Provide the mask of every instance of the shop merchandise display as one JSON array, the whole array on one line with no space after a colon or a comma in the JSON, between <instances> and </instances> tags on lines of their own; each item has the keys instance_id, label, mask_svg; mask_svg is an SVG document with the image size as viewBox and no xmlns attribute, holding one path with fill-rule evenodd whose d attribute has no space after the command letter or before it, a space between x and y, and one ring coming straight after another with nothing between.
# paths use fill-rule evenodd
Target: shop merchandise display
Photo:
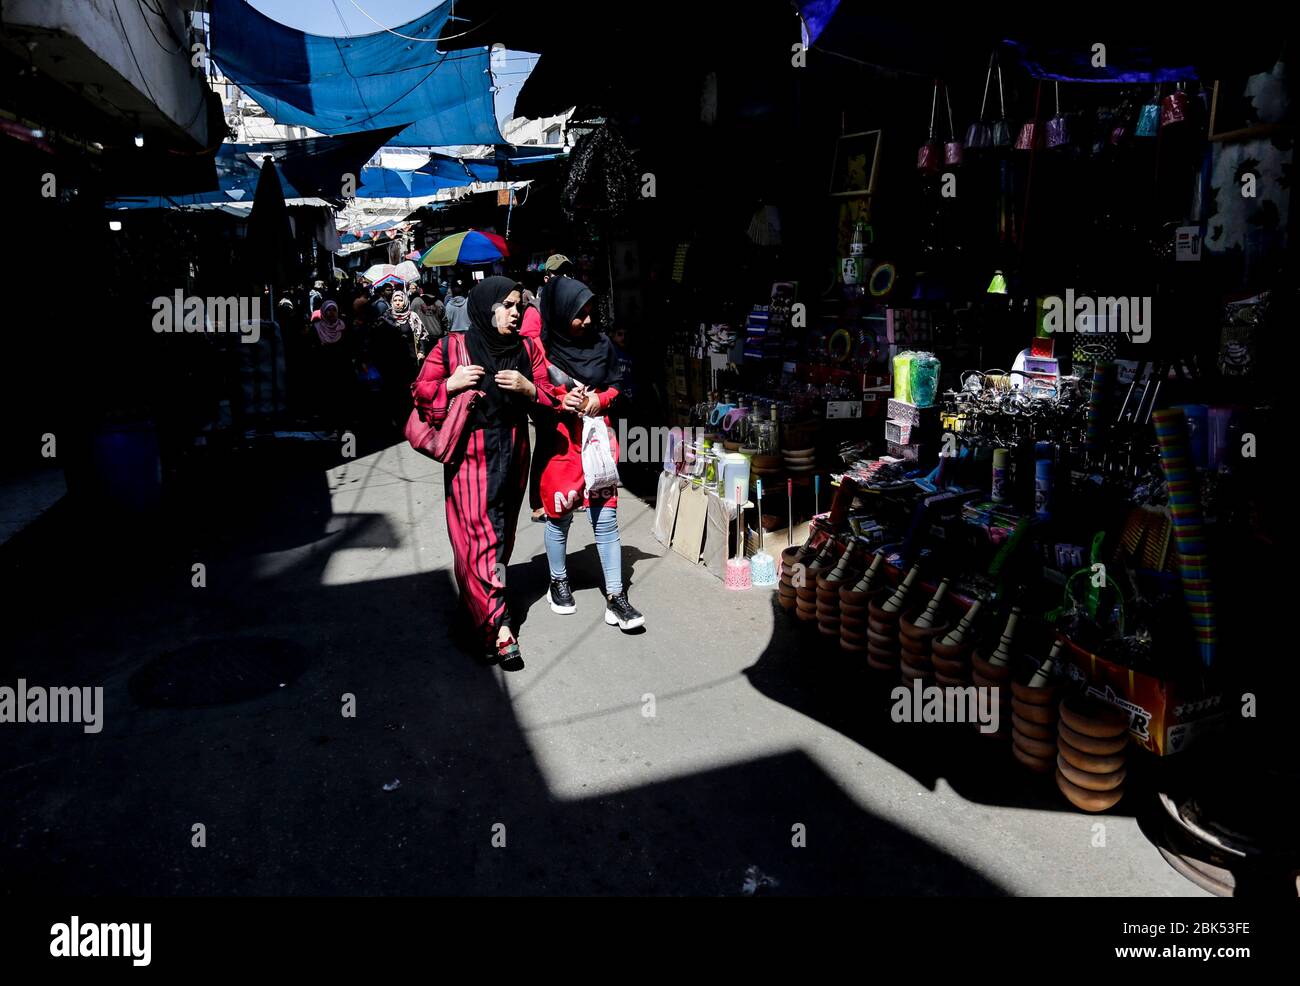
<instances>
[{"instance_id":1,"label":"shop merchandise display","mask_svg":"<svg viewBox=\"0 0 1300 986\"><path fill-rule=\"evenodd\" d=\"M1024 784L1043 786L1081 812L1109 811L1132 789L1131 758L1162 759L1215 739L1230 629L1242 626L1224 581L1263 536L1255 498L1264 478L1251 450L1274 396L1256 388L1259 343L1277 310L1266 284L1232 294L1229 275L1219 276L1220 294L1178 243L1208 234L1211 198L1167 191L1208 174L1207 84L1199 81L1084 86L1067 78L1033 77L999 48L968 87L973 105L961 108L962 80L926 79L912 136L881 151L898 159L893 187L913 208L886 209L870 198L841 205L837 228L826 228L826 290L804 277L797 257L769 254L754 297L679 333L672 347L674 424L697 435L675 471L691 483L741 505L740 551L757 531L749 582L775 585L774 605L807 640L807 658L822 668L884 686L977 690L997 709L997 728L977 729L982 755L1003 758ZM1148 204L1100 202L1074 242L1037 197L1060 204L1067 176L1074 183L1139 183L1162 192ZM786 546L777 559L761 549L785 525ZM963 197L947 205L940 190L955 179Z\"/></svg>"}]
</instances>

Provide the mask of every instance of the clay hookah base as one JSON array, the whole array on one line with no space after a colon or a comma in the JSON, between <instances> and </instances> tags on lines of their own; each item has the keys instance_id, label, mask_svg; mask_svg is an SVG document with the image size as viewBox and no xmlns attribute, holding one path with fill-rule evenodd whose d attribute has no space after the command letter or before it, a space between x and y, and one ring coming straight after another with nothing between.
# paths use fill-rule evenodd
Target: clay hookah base
<instances>
[{"instance_id":1,"label":"clay hookah base","mask_svg":"<svg viewBox=\"0 0 1300 986\"><path fill-rule=\"evenodd\" d=\"M1080 787L1069 780L1058 768L1055 775L1058 788L1070 803L1081 810L1094 813L1108 810L1116 805L1122 799L1124 791L1122 787L1106 792L1090 791Z\"/></svg>"},{"instance_id":2,"label":"clay hookah base","mask_svg":"<svg viewBox=\"0 0 1300 986\"><path fill-rule=\"evenodd\" d=\"M1049 774L1054 769L1054 761L1050 758L1035 757L1024 752L1021 748L1013 742L1012 752L1016 760L1032 771L1042 774Z\"/></svg>"},{"instance_id":3,"label":"clay hookah base","mask_svg":"<svg viewBox=\"0 0 1300 986\"><path fill-rule=\"evenodd\" d=\"M1025 703L1013 694L1010 703L1013 712L1027 722L1043 727L1053 728L1057 721L1056 709L1052 706Z\"/></svg>"}]
</instances>

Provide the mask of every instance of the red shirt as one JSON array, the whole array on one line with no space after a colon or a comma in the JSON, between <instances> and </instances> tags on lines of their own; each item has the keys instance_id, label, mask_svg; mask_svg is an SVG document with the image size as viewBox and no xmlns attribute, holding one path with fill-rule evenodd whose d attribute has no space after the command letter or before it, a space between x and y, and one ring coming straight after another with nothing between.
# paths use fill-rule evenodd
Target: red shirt
<instances>
[{"instance_id":1,"label":"red shirt","mask_svg":"<svg viewBox=\"0 0 1300 986\"><path fill-rule=\"evenodd\" d=\"M522 323L519 331L521 337L539 339L542 327L542 320L536 307L530 305L525 311L522 319Z\"/></svg>"},{"instance_id":2,"label":"red shirt","mask_svg":"<svg viewBox=\"0 0 1300 986\"><path fill-rule=\"evenodd\" d=\"M613 506L617 505L617 487L601 490L587 490L581 455L584 417L561 409L554 412L554 426L548 429L540 416L537 420L538 446L534 453L548 458L540 479L542 504L548 517L559 519L586 501L598 501ZM597 392L602 413L619 394L616 388ZM617 463L619 455L617 439L605 416L602 421L608 429L611 451ZM553 398L557 407L561 408L568 388L554 387Z\"/></svg>"}]
</instances>

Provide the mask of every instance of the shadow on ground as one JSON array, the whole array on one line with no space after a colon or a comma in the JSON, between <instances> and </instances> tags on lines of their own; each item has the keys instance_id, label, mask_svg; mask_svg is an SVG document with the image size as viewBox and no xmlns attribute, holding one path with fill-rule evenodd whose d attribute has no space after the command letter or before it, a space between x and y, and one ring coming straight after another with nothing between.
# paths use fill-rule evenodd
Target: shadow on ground
<instances>
[{"instance_id":1,"label":"shadow on ground","mask_svg":"<svg viewBox=\"0 0 1300 986\"><path fill-rule=\"evenodd\" d=\"M1004 891L957 860L854 804L807 755L783 753L592 798L559 799L548 789L534 753L496 676L454 650L445 637L455 595L447 571L326 586L320 577L333 552L355 546L397 546L402 540L383 515L332 515L324 470L331 462L280 451L246 458L196 484L163 524L122 524L65 504L0 552L0 584L15 614L0 683L105 686L105 727L92 736L77 726L9 725L0 765L8 805L0 829L0 865L6 894L740 894L748 876L764 894L1000 894ZM253 552L288 552L289 561L269 573ZM286 655L284 682L274 681L275 658L249 662L253 654ZM574 562L580 576L599 579L594 554ZM198 557L206 564L206 587L192 586L191 566ZM812 833L806 849L792 846L797 823ZM526 564L525 593L537 577L535 559ZM191 846L196 824L203 826L206 847ZM340 715L348 695L356 701L355 718ZM494 832L504 832L506 849L492 846Z\"/></svg>"}]
</instances>

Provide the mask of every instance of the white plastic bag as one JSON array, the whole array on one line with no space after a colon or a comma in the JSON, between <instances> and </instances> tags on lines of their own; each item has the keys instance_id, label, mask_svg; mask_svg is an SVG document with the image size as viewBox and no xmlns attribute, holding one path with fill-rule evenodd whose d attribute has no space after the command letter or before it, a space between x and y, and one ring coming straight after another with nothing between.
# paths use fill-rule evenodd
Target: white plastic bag
<instances>
[{"instance_id":1,"label":"white plastic bag","mask_svg":"<svg viewBox=\"0 0 1300 986\"><path fill-rule=\"evenodd\" d=\"M584 475L589 497L604 491L616 489L619 485L619 477L616 464L612 454L609 436L609 429L603 417L584 417L582 445L582 460Z\"/></svg>"}]
</instances>

